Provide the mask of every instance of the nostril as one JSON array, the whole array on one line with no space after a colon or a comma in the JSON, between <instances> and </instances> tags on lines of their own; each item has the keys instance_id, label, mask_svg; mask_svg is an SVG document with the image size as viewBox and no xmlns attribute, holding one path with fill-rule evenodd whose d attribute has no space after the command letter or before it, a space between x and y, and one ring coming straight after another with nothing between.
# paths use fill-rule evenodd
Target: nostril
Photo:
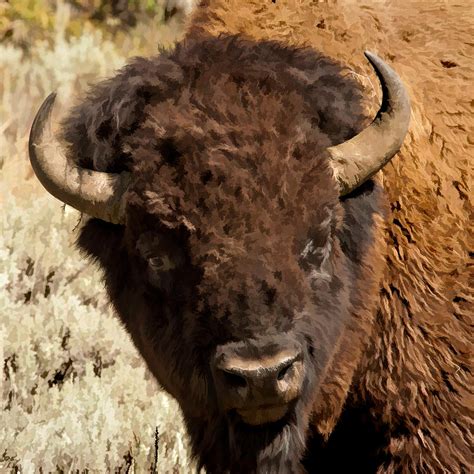
<instances>
[{"instance_id":1,"label":"nostril","mask_svg":"<svg viewBox=\"0 0 474 474\"><path fill-rule=\"evenodd\" d=\"M292 367L293 363L294 362L291 362L279 370L277 377L277 380L283 380L291 367Z\"/></svg>"},{"instance_id":2,"label":"nostril","mask_svg":"<svg viewBox=\"0 0 474 474\"><path fill-rule=\"evenodd\" d=\"M224 376L224 379L229 387L242 388L247 387L247 381L243 376L230 372L224 370L222 372Z\"/></svg>"}]
</instances>

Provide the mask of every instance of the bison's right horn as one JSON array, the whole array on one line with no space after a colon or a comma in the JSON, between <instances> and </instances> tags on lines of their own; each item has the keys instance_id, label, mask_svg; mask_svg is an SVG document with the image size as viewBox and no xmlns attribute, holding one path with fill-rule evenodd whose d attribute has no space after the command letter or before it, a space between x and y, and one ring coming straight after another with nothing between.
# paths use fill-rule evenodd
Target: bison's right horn
<instances>
[{"instance_id":1,"label":"bison's right horn","mask_svg":"<svg viewBox=\"0 0 474 474\"><path fill-rule=\"evenodd\" d=\"M336 146L328 148L331 158L331 164L340 187L340 195L344 196L358 187L386 165L399 150L407 133L410 117L410 102L408 94L397 74L387 64L374 54L367 51L364 53L374 68L382 87L383 94L381 107L371 125L349 140Z\"/></svg>"},{"instance_id":2,"label":"bison's right horn","mask_svg":"<svg viewBox=\"0 0 474 474\"><path fill-rule=\"evenodd\" d=\"M125 172L118 174L100 172L81 168L72 163L67 157L52 133L49 121L57 93L52 93L45 100L38 111L32 125L29 140L29 156L32 167L39 180L48 192L58 199L82 212L109 222L117 224L124 224L124 209L123 196L128 186L131 173Z\"/></svg>"}]
</instances>

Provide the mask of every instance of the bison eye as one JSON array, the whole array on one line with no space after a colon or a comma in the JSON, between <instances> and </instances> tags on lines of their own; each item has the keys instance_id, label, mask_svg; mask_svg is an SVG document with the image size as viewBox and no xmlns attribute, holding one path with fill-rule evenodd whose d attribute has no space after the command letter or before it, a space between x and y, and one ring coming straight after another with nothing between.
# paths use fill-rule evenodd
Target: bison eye
<instances>
[{"instance_id":1,"label":"bison eye","mask_svg":"<svg viewBox=\"0 0 474 474\"><path fill-rule=\"evenodd\" d=\"M149 266L153 271L160 272L167 272L175 268L175 264L171 260L167 254L162 256L153 256L147 258Z\"/></svg>"},{"instance_id":2,"label":"bison eye","mask_svg":"<svg viewBox=\"0 0 474 474\"><path fill-rule=\"evenodd\" d=\"M174 278L172 271L178 267L177 263L169 254L164 254L157 256L150 256L145 259L148 265L146 276L148 282L154 287L164 291L170 291L173 285Z\"/></svg>"},{"instance_id":3,"label":"bison eye","mask_svg":"<svg viewBox=\"0 0 474 474\"><path fill-rule=\"evenodd\" d=\"M317 246L314 241L311 239L306 242L305 246L300 255L299 262L300 266L306 271L308 272L310 277L319 279L328 280L331 278L331 270L330 259L332 251L332 242L330 238L323 246Z\"/></svg>"}]
</instances>

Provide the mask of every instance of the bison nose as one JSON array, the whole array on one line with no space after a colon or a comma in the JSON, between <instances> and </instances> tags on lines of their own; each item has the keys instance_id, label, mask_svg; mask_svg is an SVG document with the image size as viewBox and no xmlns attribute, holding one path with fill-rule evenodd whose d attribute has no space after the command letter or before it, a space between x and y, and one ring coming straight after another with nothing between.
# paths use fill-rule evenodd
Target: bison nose
<instances>
[{"instance_id":1,"label":"bison nose","mask_svg":"<svg viewBox=\"0 0 474 474\"><path fill-rule=\"evenodd\" d=\"M300 395L304 374L302 352L295 350L282 350L270 356L262 356L249 358L237 353L230 343L230 347L222 346L216 353L213 370L218 396L224 408L229 409L235 408L239 413L249 411L261 411L268 408L285 406Z\"/></svg>"}]
</instances>

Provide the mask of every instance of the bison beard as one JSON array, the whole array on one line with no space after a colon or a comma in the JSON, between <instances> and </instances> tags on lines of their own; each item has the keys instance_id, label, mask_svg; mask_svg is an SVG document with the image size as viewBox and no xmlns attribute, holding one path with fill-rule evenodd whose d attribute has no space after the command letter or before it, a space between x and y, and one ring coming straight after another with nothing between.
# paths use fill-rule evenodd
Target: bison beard
<instances>
[{"instance_id":1,"label":"bison beard","mask_svg":"<svg viewBox=\"0 0 474 474\"><path fill-rule=\"evenodd\" d=\"M48 98L35 120L30 139L30 157L40 179L55 195L96 217L83 226L78 246L103 266L108 294L120 317L156 379L181 405L195 455L209 473L233 472L304 472L301 463L314 418L328 424L339 417L373 320L384 261L383 223L386 207L381 187L368 178L396 153L406 130L410 106L395 74L374 56L368 56L386 76L388 96L376 121L357 136L368 121L363 112L361 87L337 64L308 48L289 48L273 42L253 42L237 37L219 37L181 43L174 52L148 60L136 60L116 77L96 87L88 98L73 110L62 126L70 157L77 166L49 170L43 128L55 97ZM241 391L230 385L218 390L215 359L220 350L227 357L223 372L240 378ZM238 411L261 410L265 422L255 427L243 422ZM360 135L378 137L371 147L360 143ZM288 407L284 417L264 415L276 411L283 403ZM350 158L340 152L352 150L355 157L347 168L341 165ZM58 185L63 176L71 176L80 181ZM303 366L304 378L294 377L297 365ZM384 119L395 122L396 135ZM356 172L347 172L355 162Z\"/></svg>"},{"instance_id":2,"label":"bison beard","mask_svg":"<svg viewBox=\"0 0 474 474\"><path fill-rule=\"evenodd\" d=\"M204 423L200 420L187 419L186 424L191 440L193 451L200 461L200 467L206 467L208 472L235 472L262 473L266 472L277 473L303 473L300 461L305 448L305 438L303 434L308 423L296 416L302 408L296 406L294 410L279 421L258 427L246 425L239 419L233 415Z\"/></svg>"}]
</instances>

